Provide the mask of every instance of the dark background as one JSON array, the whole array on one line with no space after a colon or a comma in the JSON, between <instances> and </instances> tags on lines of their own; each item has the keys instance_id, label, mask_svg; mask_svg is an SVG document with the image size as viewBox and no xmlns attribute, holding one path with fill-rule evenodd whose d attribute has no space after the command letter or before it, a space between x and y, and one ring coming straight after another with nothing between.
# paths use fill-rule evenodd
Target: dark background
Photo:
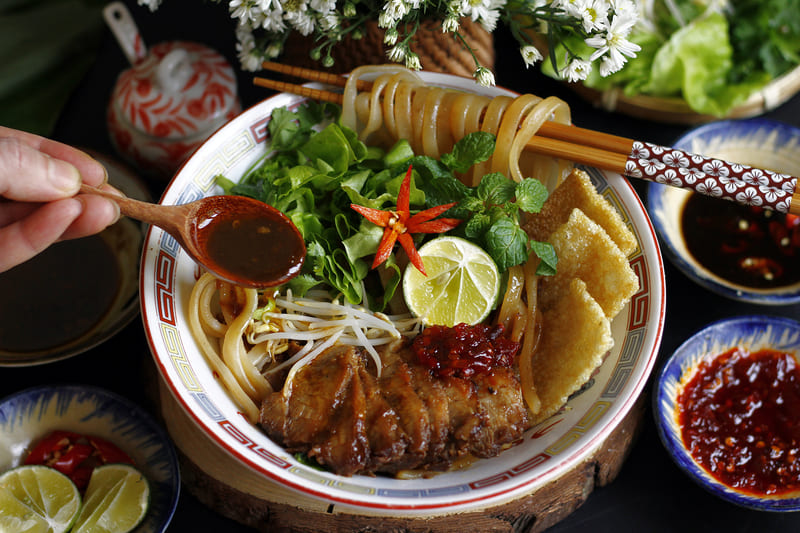
<instances>
[{"instance_id":1,"label":"dark background","mask_svg":"<svg viewBox=\"0 0 800 533\"><path fill-rule=\"evenodd\" d=\"M591 531L595 533L627 531L669 532L698 531L731 533L797 531L800 527L800 515L758 512L742 509L717 499L698 487L673 464L657 437L648 403L642 430L618 478L606 487L596 489L582 507L549 531L561 533ZM1 396L35 385L63 383L91 384L113 390L156 412L147 389L150 379L151 359L138 316L129 326L101 346L68 360L35 367L2 369ZM204 43L224 54L237 71L240 97L245 109L272 93L252 85L253 74L240 71L235 51L234 24L227 15L227 1L220 5L200 0L166 0L155 14L129 0L128 5L147 45L167 40L190 40ZM511 39L501 30L496 33L497 64L497 84L519 92L559 96L570 104L574 122L580 126L661 144L669 144L689 127L655 123L598 110L561 85L524 66ZM97 58L61 113L52 136L58 140L110 154L114 154L106 131L105 108L117 75L129 65L109 31L104 32ZM761 307L724 299L697 286L665 260L667 291L666 325L657 368L686 338L712 320L754 313L800 318L800 306ZM234 533L248 530L202 506L185 487L169 531L221 531ZM767 117L800 126L800 96L769 113ZM149 181L154 197L159 197L165 182ZM644 198L645 184L634 183L637 192Z\"/></svg>"}]
</instances>

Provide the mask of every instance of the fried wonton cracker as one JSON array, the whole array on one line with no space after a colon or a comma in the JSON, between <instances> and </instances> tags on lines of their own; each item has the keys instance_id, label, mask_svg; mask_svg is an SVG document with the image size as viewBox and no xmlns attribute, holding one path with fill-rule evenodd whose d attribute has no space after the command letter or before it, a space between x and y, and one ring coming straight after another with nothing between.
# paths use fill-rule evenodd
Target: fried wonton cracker
<instances>
[{"instance_id":1,"label":"fried wonton cracker","mask_svg":"<svg viewBox=\"0 0 800 533\"><path fill-rule=\"evenodd\" d=\"M548 239L555 249L558 258L557 273L553 276L548 276L541 279L540 303L545 309L554 305L556 300L560 299L573 278L581 278L586 284L588 291L601 307L608 318L613 319L638 289L638 278L628 262L627 257L612 240L601 226L592 220L579 209L574 209L570 215L568 221L551 234Z\"/></svg>"},{"instance_id":2,"label":"fried wonton cracker","mask_svg":"<svg viewBox=\"0 0 800 533\"><path fill-rule=\"evenodd\" d=\"M536 385L536 390L542 406L531 422L536 423L554 414L567 402L568 398L586 382L603 361L604 356L613 346L610 321L601 308L588 292L586 283L577 278L572 278L551 307L543 312L542 336L532 361L533 380Z\"/></svg>"},{"instance_id":3,"label":"fried wonton cracker","mask_svg":"<svg viewBox=\"0 0 800 533\"><path fill-rule=\"evenodd\" d=\"M600 194L596 190L587 173L579 169L575 169L551 194L540 212L530 216L525 225L525 229L535 240L548 241L550 234L567 221L574 208L579 208L591 219L600 225L617 245L625 256L630 255L637 247L636 239L623 220L618 210Z\"/></svg>"}]
</instances>

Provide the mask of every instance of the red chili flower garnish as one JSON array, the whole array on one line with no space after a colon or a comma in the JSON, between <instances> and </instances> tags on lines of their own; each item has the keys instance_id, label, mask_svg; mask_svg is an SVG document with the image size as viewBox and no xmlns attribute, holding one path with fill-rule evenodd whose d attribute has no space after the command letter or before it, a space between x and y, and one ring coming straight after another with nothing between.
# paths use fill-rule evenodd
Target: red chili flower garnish
<instances>
[{"instance_id":1,"label":"red chili flower garnish","mask_svg":"<svg viewBox=\"0 0 800 533\"><path fill-rule=\"evenodd\" d=\"M399 190L396 210L379 210L351 203L352 208L361 214L369 221L384 228L384 232L371 268L376 268L388 258L394 247L395 242L399 242L407 254L411 262L423 275L427 275L411 236L412 232L429 234L446 232L458 226L463 220L451 218L432 219L442 214L455 205L455 202L434 207L410 216L410 180L412 168L410 165Z\"/></svg>"}]
</instances>

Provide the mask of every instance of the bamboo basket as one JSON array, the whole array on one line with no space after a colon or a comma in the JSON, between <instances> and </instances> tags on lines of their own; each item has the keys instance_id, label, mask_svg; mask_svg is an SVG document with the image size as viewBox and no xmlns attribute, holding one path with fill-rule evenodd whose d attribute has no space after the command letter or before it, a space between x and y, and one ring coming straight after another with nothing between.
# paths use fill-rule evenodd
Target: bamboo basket
<instances>
[{"instance_id":1,"label":"bamboo basket","mask_svg":"<svg viewBox=\"0 0 800 533\"><path fill-rule=\"evenodd\" d=\"M668 98L643 95L625 96L620 89L601 91L589 88L579 83L567 84L571 89L584 99L609 112L617 112L630 116L665 123L687 125L695 125L722 119L737 119L748 118L764 114L780 106L800 91L800 65L794 69L774 80L758 92L753 93L746 101L733 109L723 117L698 113L692 110L682 98Z\"/></svg>"},{"instance_id":2,"label":"bamboo basket","mask_svg":"<svg viewBox=\"0 0 800 533\"><path fill-rule=\"evenodd\" d=\"M471 77L476 67L473 57L453 35L442 31L439 21L428 20L422 23L416 33L411 48L419 57L423 70L446 73L467 77ZM388 63L387 52L389 48L383 42L384 30L378 27L377 21L368 21L362 39L354 39L347 37L332 48L334 63L328 70L337 74L344 74L359 66ZM480 25L469 19L461 19L460 32L482 65L490 69L494 68L495 57L493 36ZM313 39L293 33L287 39L280 62L291 65L315 69L323 68L320 63L311 59L309 53L316 45Z\"/></svg>"}]
</instances>

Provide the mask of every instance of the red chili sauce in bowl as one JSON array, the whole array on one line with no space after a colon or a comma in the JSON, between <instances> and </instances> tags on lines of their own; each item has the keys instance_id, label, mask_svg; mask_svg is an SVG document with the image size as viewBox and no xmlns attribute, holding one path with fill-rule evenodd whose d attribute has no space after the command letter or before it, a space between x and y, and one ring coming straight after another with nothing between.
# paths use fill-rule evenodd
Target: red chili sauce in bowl
<instances>
[{"instance_id":1,"label":"red chili sauce in bowl","mask_svg":"<svg viewBox=\"0 0 800 533\"><path fill-rule=\"evenodd\" d=\"M736 284L757 289L768 289L791 285L800 282L800 216L784 214L753 206L745 206L695 193L690 195L684 207L681 222L682 234L688 250L697 262L719 277Z\"/></svg>"},{"instance_id":2,"label":"red chili sauce in bowl","mask_svg":"<svg viewBox=\"0 0 800 533\"><path fill-rule=\"evenodd\" d=\"M800 374L795 357L789 353L767 349L750 353L742 348L734 348L710 360L703 361L677 397L677 414L683 442L693 459L718 481L741 492L757 496L781 496L800 491Z\"/></svg>"}]
</instances>

